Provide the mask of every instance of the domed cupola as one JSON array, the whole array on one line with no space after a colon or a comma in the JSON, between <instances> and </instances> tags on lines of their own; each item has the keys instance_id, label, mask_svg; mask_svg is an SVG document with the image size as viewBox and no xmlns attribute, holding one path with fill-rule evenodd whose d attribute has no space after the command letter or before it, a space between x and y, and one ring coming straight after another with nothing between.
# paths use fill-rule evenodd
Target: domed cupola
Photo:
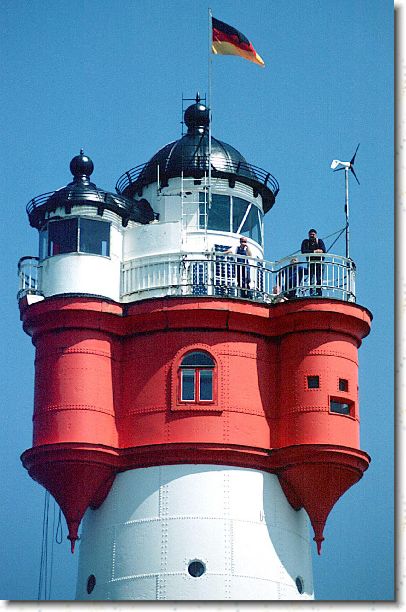
<instances>
[{"instance_id":1,"label":"domed cupola","mask_svg":"<svg viewBox=\"0 0 406 612\"><path fill-rule=\"evenodd\" d=\"M61 189L43 194L32 199L27 206L27 212L31 226L41 229L50 213L54 213L58 209L63 208L66 215L70 214L73 207L84 206L97 208L97 215L103 215L104 210L109 210L115 213L121 218L123 226L127 226L129 219L145 225L154 219L154 213L149 203L145 200L136 201L128 199L124 196L108 192L96 186L90 179L94 166L92 160L81 150L79 155L75 156L70 163L70 170L73 176L73 180Z\"/></svg>"},{"instance_id":2,"label":"domed cupola","mask_svg":"<svg viewBox=\"0 0 406 612\"><path fill-rule=\"evenodd\" d=\"M187 128L187 133L178 140L168 144L160 150L145 164L135 167L124 174L117 180L116 189L118 193L130 198L142 195L144 187L157 182L158 175L161 187L167 186L169 179L182 176L200 179L209 171L209 128L210 116L209 109L201 103L197 94L196 102L187 108L184 114L184 122ZM253 188L254 198L260 193L265 213L273 206L279 187L278 182L270 173L247 162L240 152L230 145L212 137L211 142L211 177L228 179L230 186L234 187L236 180Z\"/></svg>"}]
</instances>

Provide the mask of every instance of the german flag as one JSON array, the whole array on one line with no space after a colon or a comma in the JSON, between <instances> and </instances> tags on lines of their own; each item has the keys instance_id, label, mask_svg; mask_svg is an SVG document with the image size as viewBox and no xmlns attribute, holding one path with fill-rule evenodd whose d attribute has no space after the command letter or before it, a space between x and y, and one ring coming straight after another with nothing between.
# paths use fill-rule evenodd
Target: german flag
<instances>
[{"instance_id":1,"label":"german flag","mask_svg":"<svg viewBox=\"0 0 406 612\"><path fill-rule=\"evenodd\" d=\"M227 55L238 55L263 67L265 65L261 57L258 55L250 41L240 32L236 29L229 25L212 17L212 51L214 54Z\"/></svg>"}]
</instances>

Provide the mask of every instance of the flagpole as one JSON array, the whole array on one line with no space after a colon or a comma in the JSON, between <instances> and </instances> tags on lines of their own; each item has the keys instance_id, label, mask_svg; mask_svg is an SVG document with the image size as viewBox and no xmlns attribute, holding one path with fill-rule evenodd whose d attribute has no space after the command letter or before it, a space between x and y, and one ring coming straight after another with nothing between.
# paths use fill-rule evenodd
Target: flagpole
<instances>
[{"instance_id":1,"label":"flagpole","mask_svg":"<svg viewBox=\"0 0 406 612\"><path fill-rule=\"evenodd\" d=\"M212 200L211 171L211 160L212 146L211 139L212 127L211 129L212 121L212 99L211 85L212 75L211 76L212 68L212 13L211 8L208 8L208 32L209 36L208 47L208 101L209 119L208 142L208 208L210 211ZM207 228L208 215L206 217L206 226Z\"/></svg>"}]
</instances>

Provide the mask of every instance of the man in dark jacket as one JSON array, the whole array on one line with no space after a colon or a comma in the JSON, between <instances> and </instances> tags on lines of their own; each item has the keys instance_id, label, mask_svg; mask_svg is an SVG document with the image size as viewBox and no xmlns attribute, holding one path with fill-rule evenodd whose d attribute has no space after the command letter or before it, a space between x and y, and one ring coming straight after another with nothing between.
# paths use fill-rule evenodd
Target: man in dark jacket
<instances>
[{"instance_id":1,"label":"man in dark jacket","mask_svg":"<svg viewBox=\"0 0 406 612\"><path fill-rule=\"evenodd\" d=\"M322 261L321 254L313 257L308 257L309 267L310 283L312 287L310 295L322 296L322 291L321 287L322 281L322 263L313 263ZM317 231L314 229L310 229L308 233L308 239L302 240L301 251L303 253L316 253L318 254L327 252L323 240L317 238ZM313 288L316 283L316 289Z\"/></svg>"}]
</instances>

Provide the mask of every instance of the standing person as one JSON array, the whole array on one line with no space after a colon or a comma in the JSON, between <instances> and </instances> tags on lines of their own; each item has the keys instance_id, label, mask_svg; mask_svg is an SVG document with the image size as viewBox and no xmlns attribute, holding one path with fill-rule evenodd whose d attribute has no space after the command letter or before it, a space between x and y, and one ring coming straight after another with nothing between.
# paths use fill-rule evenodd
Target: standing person
<instances>
[{"instance_id":1,"label":"standing person","mask_svg":"<svg viewBox=\"0 0 406 612\"><path fill-rule=\"evenodd\" d=\"M322 291L321 287L322 279L322 263L314 263L322 261L321 255L313 257L308 257L309 265L310 283L312 286L316 283L316 289L312 288L310 292L310 295L322 296ZM301 253L318 253L316 254L326 253L326 248L322 239L318 239L316 230L312 228L308 233L308 239L303 239L301 247Z\"/></svg>"},{"instance_id":2,"label":"standing person","mask_svg":"<svg viewBox=\"0 0 406 612\"><path fill-rule=\"evenodd\" d=\"M240 243L235 252L238 255L243 255L243 258L237 258L237 279L237 284L241 289L241 297L248 297L249 292L248 292L250 281L250 272L249 263L246 257L252 256L252 252L248 245L246 237L242 236L240 238ZM229 254L234 252L231 248L223 254Z\"/></svg>"}]
</instances>

